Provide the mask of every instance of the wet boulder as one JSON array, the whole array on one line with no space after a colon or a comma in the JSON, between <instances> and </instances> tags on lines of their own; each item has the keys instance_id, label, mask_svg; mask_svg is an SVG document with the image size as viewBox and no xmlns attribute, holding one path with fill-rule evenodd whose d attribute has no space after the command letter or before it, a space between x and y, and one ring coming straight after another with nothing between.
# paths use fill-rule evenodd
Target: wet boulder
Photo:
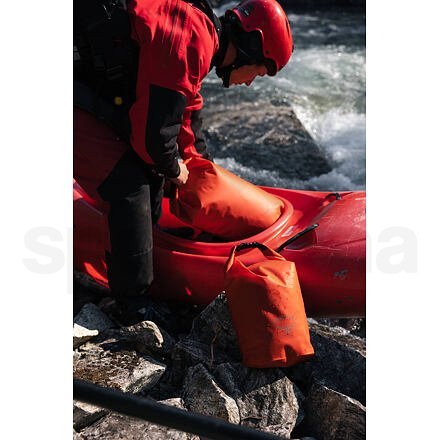
<instances>
[{"instance_id":1,"label":"wet boulder","mask_svg":"<svg viewBox=\"0 0 440 440\"><path fill-rule=\"evenodd\" d=\"M212 106L212 110L207 109L205 116L205 129L206 137L213 154L214 158L232 158L247 167L259 170L264 169L275 173L282 178L304 180L330 172L332 168L324 151L313 139L290 107L283 105L278 105L268 102L263 106L250 102L240 102L233 104L223 104ZM256 184L264 182L255 181Z\"/></svg>"}]
</instances>

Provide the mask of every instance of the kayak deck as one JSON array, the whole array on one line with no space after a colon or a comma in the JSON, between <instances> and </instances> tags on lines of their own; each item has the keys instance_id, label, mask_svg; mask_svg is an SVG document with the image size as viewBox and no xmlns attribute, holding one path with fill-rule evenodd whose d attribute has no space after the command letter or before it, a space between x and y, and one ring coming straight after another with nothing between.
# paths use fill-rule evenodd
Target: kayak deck
<instances>
[{"instance_id":1,"label":"kayak deck","mask_svg":"<svg viewBox=\"0 0 440 440\"><path fill-rule=\"evenodd\" d=\"M274 249L313 224L319 225L280 251L286 259L295 262L308 316L321 317L352 317L365 315L365 275L366 269L365 192L342 192L338 194L325 192L301 191L264 187L263 189L281 198L284 203L284 209L280 218L270 227L258 234L235 242L208 242L201 232L182 222L170 213L168 198L163 201L163 212L158 227L154 228L154 260L155 280L151 289L151 295L165 299L189 302L204 305L212 301L223 289L224 265L232 246L244 241L259 241ZM107 285L105 258L105 249L109 249L105 217L100 208L88 197L76 182L74 188L74 258L76 269L85 272L102 285ZM239 255L245 263L257 262L260 255L258 251L252 250ZM170 230L185 232L187 238L170 234Z\"/></svg>"}]
</instances>

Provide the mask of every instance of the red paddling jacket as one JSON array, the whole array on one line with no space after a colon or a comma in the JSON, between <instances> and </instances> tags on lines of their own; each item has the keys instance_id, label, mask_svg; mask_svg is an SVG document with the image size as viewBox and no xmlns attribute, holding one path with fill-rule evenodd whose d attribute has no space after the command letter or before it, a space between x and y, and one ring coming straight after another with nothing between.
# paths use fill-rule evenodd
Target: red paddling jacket
<instances>
[{"instance_id":1,"label":"red paddling jacket","mask_svg":"<svg viewBox=\"0 0 440 440\"><path fill-rule=\"evenodd\" d=\"M136 91L136 100L130 110L131 132L131 144L138 155L146 162L152 164L167 177L175 177L179 176L178 154L184 159L194 156L208 157L205 141L200 132L201 124L200 111L204 103L200 92L202 79L209 73L212 59L219 46L217 33L213 23L201 10L184 0L133 0L128 3L132 30L132 38L139 44L139 64Z\"/></svg>"}]
</instances>

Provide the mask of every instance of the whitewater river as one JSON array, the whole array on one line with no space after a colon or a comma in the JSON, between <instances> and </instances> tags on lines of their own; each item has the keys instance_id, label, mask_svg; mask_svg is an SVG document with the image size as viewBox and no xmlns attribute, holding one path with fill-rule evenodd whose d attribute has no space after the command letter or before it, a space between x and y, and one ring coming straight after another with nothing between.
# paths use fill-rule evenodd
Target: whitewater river
<instances>
[{"instance_id":1,"label":"whitewater river","mask_svg":"<svg viewBox=\"0 0 440 440\"><path fill-rule=\"evenodd\" d=\"M202 92L208 112L221 99L252 102L257 103L264 108L265 103L279 101L293 110L313 139L321 147L333 169L328 173L302 180L295 177L279 176L275 169L266 169L263 162L259 168L246 166L246 157L241 156L238 148L232 148L228 157L221 157L215 161L254 183L302 189L341 190L365 189L365 15L343 11L326 12L288 13L295 41L295 51L289 64L274 78L257 78L251 87L240 86L224 91L214 71L207 77ZM219 14L229 5L216 9Z\"/></svg>"}]
</instances>

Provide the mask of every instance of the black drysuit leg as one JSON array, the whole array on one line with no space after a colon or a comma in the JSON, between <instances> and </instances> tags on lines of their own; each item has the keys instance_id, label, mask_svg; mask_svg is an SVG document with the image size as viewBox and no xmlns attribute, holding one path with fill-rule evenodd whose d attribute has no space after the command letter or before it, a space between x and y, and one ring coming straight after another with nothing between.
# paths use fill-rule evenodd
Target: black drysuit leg
<instances>
[{"instance_id":1,"label":"black drysuit leg","mask_svg":"<svg viewBox=\"0 0 440 440\"><path fill-rule=\"evenodd\" d=\"M98 189L99 194L109 205L108 222L110 238L111 250L107 255L107 260L109 287L115 297L125 299L145 294L153 281L153 247L152 226L160 219L163 194L164 178L155 172L153 168L145 164L133 151L129 150L124 154Z\"/></svg>"}]
</instances>

